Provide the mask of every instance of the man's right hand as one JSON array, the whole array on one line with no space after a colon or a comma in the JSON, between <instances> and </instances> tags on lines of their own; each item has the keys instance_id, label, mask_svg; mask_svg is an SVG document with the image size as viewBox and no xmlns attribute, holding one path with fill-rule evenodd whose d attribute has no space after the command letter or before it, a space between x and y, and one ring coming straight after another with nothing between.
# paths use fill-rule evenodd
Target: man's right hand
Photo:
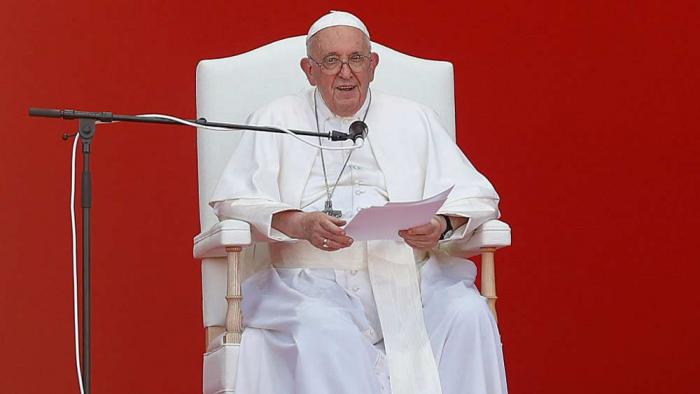
<instances>
[{"instance_id":1,"label":"man's right hand","mask_svg":"<svg viewBox=\"0 0 700 394\"><path fill-rule=\"evenodd\" d=\"M347 236L341 226L345 225L345 221L328 215L322 212L283 211L273 215L272 222L272 227L293 238L307 240L314 246L322 250L329 251L335 251L349 246L353 243L353 239Z\"/></svg>"}]
</instances>

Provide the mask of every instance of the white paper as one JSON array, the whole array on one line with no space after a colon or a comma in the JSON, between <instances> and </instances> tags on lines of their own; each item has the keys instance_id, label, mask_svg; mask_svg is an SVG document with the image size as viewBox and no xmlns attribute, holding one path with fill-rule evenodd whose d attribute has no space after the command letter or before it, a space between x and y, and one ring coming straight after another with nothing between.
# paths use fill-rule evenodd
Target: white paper
<instances>
[{"instance_id":1,"label":"white paper","mask_svg":"<svg viewBox=\"0 0 700 394\"><path fill-rule=\"evenodd\" d=\"M402 240L397 231L408 229L420 225L428 223L444 203L454 186L432 197L420 201L410 202L390 202L382 206L374 206L360 210L344 228L348 236L356 241L375 240Z\"/></svg>"}]
</instances>

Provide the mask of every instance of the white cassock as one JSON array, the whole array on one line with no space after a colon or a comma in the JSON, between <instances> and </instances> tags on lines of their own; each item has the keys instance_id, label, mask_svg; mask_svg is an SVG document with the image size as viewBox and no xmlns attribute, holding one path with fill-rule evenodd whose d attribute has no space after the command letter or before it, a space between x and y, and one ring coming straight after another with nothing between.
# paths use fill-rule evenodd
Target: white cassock
<instances>
[{"instance_id":1,"label":"white cassock","mask_svg":"<svg viewBox=\"0 0 700 394\"><path fill-rule=\"evenodd\" d=\"M416 252L403 242L389 241L355 242L351 247L329 253L311 246L307 241L293 240L270 226L273 214L286 210L321 211L327 198L319 151L283 134L251 132L244 134L210 201L220 219L229 218L250 222L257 244L245 251L242 313L245 325L237 374L237 394L393 393L398 394L498 394L507 392L500 337L493 317L474 284L476 269L471 261L451 257L439 251ZM440 213L470 218L469 222L444 242L463 237L487 220L498 217L498 196L489 182L477 172L447 134L432 110L411 101L375 92L354 117L342 118L332 114L317 91L310 89L297 95L283 97L255 112L248 120L249 124L270 125L303 130L316 130L314 99L316 95L319 130L347 130L351 122L365 117L370 130L366 145L352 153L333 195L333 207L342 211L344 220L350 221L359 209L392 201L413 201L429 197L455 185ZM324 151L328 180L332 188L350 151ZM324 142L332 147L351 143ZM318 138L308 136L309 141L318 144Z\"/></svg>"}]
</instances>

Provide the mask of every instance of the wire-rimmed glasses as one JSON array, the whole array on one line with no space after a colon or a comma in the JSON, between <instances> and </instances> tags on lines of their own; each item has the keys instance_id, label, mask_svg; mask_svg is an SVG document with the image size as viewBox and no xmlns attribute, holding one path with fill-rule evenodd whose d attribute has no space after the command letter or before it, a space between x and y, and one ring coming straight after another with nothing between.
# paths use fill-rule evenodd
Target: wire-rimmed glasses
<instances>
[{"instance_id":1,"label":"wire-rimmed glasses","mask_svg":"<svg viewBox=\"0 0 700 394\"><path fill-rule=\"evenodd\" d=\"M329 55L323 58L321 62L319 62L309 56L308 58L318 65L325 74L331 75L336 74L341 70L343 65L348 65L351 70L356 73L366 71L371 60L370 55L352 54L347 60L343 61L339 55Z\"/></svg>"}]
</instances>

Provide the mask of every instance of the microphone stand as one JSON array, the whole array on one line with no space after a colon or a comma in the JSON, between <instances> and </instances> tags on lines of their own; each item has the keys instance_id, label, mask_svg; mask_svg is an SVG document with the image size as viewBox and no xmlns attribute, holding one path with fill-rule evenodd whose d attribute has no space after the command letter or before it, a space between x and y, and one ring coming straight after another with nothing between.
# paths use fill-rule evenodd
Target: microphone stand
<instances>
[{"instance_id":1,"label":"microphone stand","mask_svg":"<svg viewBox=\"0 0 700 394\"><path fill-rule=\"evenodd\" d=\"M79 128L76 138L80 138L82 146L83 167L81 178L82 236L82 284L83 292L82 313L83 317L82 342L82 375L83 387L86 394L90 394L91 370L91 313L90 242L91 238L90 215L92 204L92 186L90 168L90 147L96 131L97 122L107 123L115 121L126 122L166 124L188 126L176 121L164 118L142 117L131 115L120 115L109 112L94 112L60 109L29 108L29 116L37 117L58 118L69 120L77 119L79 123ZM355 121L350 128L350 134L337 131L322 133L289 129L293 133L298 135L324 137L333 141L354 140L365 137L367 133L367 127L363 122ZM203 126L209 126L234 130L247 130L278 133L285 133L277 128L217 122L210 122L203 118L187 121ZM64 134L63 139L67 140L70 135Z\"/></svg>"}]
</instances>

